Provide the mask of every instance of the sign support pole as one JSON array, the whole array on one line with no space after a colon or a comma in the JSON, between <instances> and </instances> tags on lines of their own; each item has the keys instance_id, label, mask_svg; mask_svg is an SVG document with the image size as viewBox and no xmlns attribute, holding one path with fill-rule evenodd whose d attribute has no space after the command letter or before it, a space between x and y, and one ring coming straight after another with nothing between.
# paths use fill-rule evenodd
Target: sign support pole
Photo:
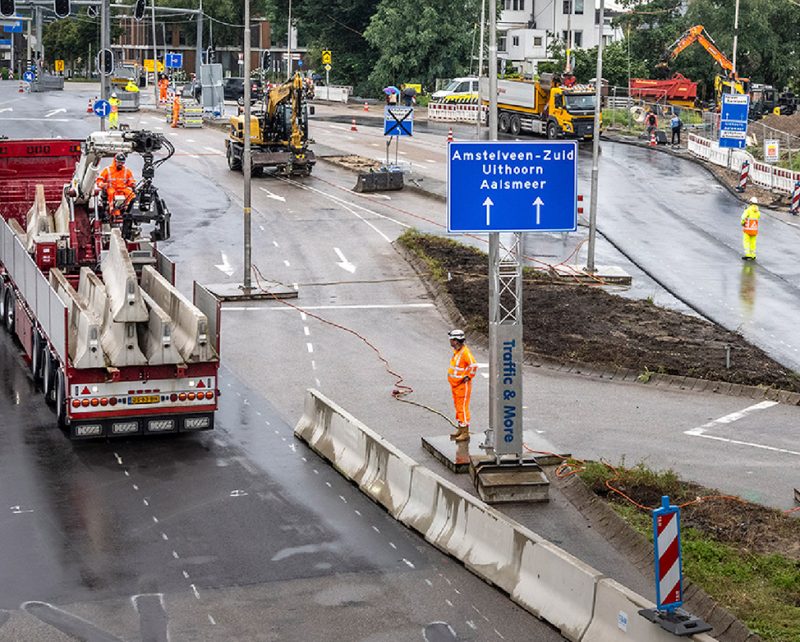
<instances>
[{"instance_id":1,"label":"sign support pole","mask_svg":"<svg viewBox=\"0 0 800 642\"><path fill-rule=\"evenodd\" d=\"M109 27L110 22L108 13L110 12L109 0L102 0L101 11L101 52L107 51L110 46L110 41ZM99 69L100 82L101 86L101 99L107 101L109 97L108 88L107 77L103 69ZM101 131L106 131L106 117L101 117L100 123Z\"/></svg>"},{"instance_id":2,"label":"sign support pole","mask_svg":"<svg viewBox=\"0 0 800 642\"><path fill-rule=\"evenodd\" d=\"M250 78L251 60L250 0L245 0L244 23L244 98L243 157L244 195L243 199L244 219L244 276L242 289L248 294L252 288L251 283L251 151L251 82Z\"/></svg>"}]
</instances>

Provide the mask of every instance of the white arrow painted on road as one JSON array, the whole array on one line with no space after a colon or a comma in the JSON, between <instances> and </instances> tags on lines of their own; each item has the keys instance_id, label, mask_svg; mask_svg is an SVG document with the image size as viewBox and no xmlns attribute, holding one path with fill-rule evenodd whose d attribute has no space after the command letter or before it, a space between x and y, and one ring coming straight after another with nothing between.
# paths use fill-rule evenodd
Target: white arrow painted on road
<instances>
[{"instance_id":1,"label":"white arrow painted on road","mask_svg":"<svg viewBox=\"0 0 800 642\"><path fill-rule=\"evenodd\" d=\"M342 252L339 248L335 247L334 250L340 259L340 262L337 263L341 268L351 273L354 273L356 269L356 266L349 262L345 257Z\"/></svg>"},{"instance_id":2,"label":"white arrow painted on road","mask_svg":"<svg viewBox=\"0 0 800 642\"><path fill-rule=\"evenodd\" d=\"M227 275L230 276L234 273L234 269L229 262L227 255L223 252L221 252L222 264L217 264L214 266Z\"/></svg>"},{"instance_id":3,"label":"white arrow painted on road","mask_svg":"<svg viewBox=\"0 0 800 642\"><path fill-rule=\"evenodd\" d=\"M5 112L9 112L13 111L13 108L11 107L8 107L0 109L0 113Z\"/></svg>"},{"instance_id":4,"label":"white arrow painted on road","mask_svg":"<svg viewBox=\"0 0 800 642\"><path fill-rule=\"evenodd\" d=\"M66 113L67 110L64 108L60 108L52 110L44 115L47 119L59 113Z\"/></svg>"},{"instance_id":5,"label":"white arrow painted on road","mask_svg":"<svg viewBox=\"0 0 800 642\"><path fill-rule=\"evenodd\" d=\"M286 201L285 197L275 194L263 187L260 187L261 191L265 192L269 198L280 201L285 203Z\"/></svg>"},{"instance_id":6,"label":"white arrow painted on road","mask_svg":"<svg viewBox=\"0 0 800 642\"><path fill-rule=\"evenodd\" d=\"M491 206L494 204L488 195L482 204L486 209L486 226L489 227L491 223L490 222L490 218Z\"/></svg>"},{"instance_id":7,"label":"white arrow painted on road","mask_svg":"<svg viewBox=\"0 0 800 642\"><path fill-rule=\"evenodd\" d=\"M536 206L536 224L539 225L540 223L540 211L541 205L543 205L544 204L540 197L537 196L536 200L533 203L534 206Z\"/></svg>"}]
</instances>

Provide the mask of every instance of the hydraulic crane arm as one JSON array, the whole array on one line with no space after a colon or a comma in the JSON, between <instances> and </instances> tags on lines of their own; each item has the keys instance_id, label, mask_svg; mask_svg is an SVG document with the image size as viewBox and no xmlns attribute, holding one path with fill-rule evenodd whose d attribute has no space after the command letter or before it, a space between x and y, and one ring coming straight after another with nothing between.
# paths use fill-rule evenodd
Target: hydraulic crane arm
<instances>
[{"instance_id":1,"label":"hydraulic crane arm","mask_svg":"<svg viewBox=\"0 0 800 642\"><path fill-rule=\"evenodd\" d=\"M697 25L692 27L688 30L669 47L669 58L673 59L697 40L704 48L721 67L728 74L734 74L733 64L719 49L711 37L702 25Z\"/></svg>"}]
</instances>

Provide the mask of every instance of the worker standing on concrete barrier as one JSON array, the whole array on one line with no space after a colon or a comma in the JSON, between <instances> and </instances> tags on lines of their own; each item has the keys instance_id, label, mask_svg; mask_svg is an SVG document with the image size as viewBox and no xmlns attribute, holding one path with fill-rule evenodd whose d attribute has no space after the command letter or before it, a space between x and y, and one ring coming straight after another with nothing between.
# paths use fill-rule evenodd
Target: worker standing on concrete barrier
<instances>
[{"instance_id":1,"label":"worker standing on concrete barrier","mask_svg":"<svg viewBox=\"0 0 800 642\"><path fill-rule=\"evenodd\" d=\"M459 329L452 329L448 335L450 344L454 351L448 371L448 380L450 384L456 414L457 430L449 436L456 441L460 442L469 440L470 402L472 387L472 381L477 372L477 364L470 350L465 344L465 333Z\"/></svg>"},{"instance_id":2,"label":"worker standing on concrete barrier","mask_svg":"<svg viewBox=\"0 0 800 642\"><path fill-rule=\"evenodd\" d=\"M758 198L752 197L749 202L749 206L745 209L741 217L741 222L743 233L743 245L745 253L742 258L745 260L755 260L756 256L756 247L760 215L760 211L758 207Z\"/></svg>"},{"instance_id":3,"label":"worker standing on concrete barrier","mask_svg":"<svg viewBox=\"0 0 800 642\"><path fill-rule=\"evenodd\" d=\"M126 159L124 153L117 153L114 162L109 166L102 170L97 179L97 187L106 192L108 213L110 220L113 224L118 225L122 223L122 211L134 197L134 189L136 182L130 169L125 166ZM124 202L118 205L115 201L116 196L124 196Z\"/></svg>"}]
</instances>

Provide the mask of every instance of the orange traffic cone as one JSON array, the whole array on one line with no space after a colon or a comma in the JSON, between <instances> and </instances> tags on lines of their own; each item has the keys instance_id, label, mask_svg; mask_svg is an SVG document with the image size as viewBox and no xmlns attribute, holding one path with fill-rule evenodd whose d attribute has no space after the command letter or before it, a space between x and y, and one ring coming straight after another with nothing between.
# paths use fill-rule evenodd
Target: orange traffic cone
<instances>
[{"instance_id":1,"label":"orange traffic cone","mask_svg":"<svg viewBox=\"0 0 800 642\"><path fill-rule=\"evenodd\" d=\"M651 134L649 145L651 147L655 147L657 146L657 142L656 138L655 131L652 131Z\"/></svg>"},{"instance_id":2,"label":"orange traffic cone","mask_svg":"<svg viewBox=\"0 0 800 642\"><path fill-rule=\"evenodd\" d=\"M88 105L86 111L86 113L93 113L93 101L90 99L89 98Z\"/></svg>"},{"instance_id":3,"label":"orange traffic cone","mask_svg":"<svg viewBox=\"0 0 800 642\"><path fill-rule=\"evenodd\" d=\"M23 83L21 80L19 83L18 93L24 93L24 90Z\"/></svg>"},{"instance_id":4,"label":"orange traffic cone","mask_svg":"<svg viewBox=\"0 0 800 642\"><path fill-rule=\"evenodd\" d=\"M369 111L369 106L367 102L364 102L364 111L367 112Z\"/></svg>"},{"instance_id":5,"label":"orange traffic cone","mask_svg":"<svg viewBox=\"0 0 800 642\"><path fill-rule=\"evenodd\" d=\"M359 130L357 130L355 118L353 118L351 122L351 126L350 131L356 132Z\"/></svg>"},{"instance_id":6,"label":"orange traffic cone","mask_svg":"<svg viewBox=\"0 0 800 642\"><path fill-rule=\"evenodd\" d=\"M447 142L454 142L453 131L451 126L449 129L447 140Z\"/></svg>"}]
</instances>

